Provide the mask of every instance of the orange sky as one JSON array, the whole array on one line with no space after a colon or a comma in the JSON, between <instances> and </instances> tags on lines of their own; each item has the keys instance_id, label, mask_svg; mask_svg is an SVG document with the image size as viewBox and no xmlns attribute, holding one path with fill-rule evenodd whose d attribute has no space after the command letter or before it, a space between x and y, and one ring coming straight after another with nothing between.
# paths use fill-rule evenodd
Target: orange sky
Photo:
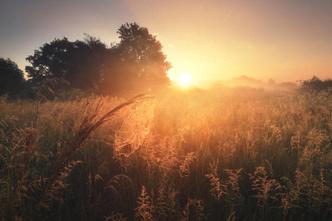
<instances>
[{"instance_id":1,"label":"orange sky","mask_svg":"<svg viewBox=\"0 0 332 221\"><path fill-rule=\"evenodd\" d=\"M310 77L314 74L324 77L332 77L332 33L331 29L332 19L332 5L323 2L315 8L304 1L293 1L293 4L279 3L268 1L198 1L194 4L189 1L178 1L172 5L169 1L147 1L147 5L134 1L128 1L139 21L152 29L164 44L165 50L177 73L182 71L192 73L196 81L208 81L218 79L225 79L240 75L247 75L263 79L272 78L282 80L296 80ZM325 3L329 8L322 8Z\"/></svg>"},{"instance_id":2,"label":"orange sky","mask_svg":"<svg viewBox=\"0 0 332 221\"><path fill-rule=\"evenodd\" d=\"M28 4L22 5L19 0L4 0L3 6L0 10L0 24L2 28L0 35L0 56L9 57L18 62L22 68L26 64L24 58L45 42L49 41L57 37L67 36L72 40L83 37L83 32L99 37L103 41L108 43L116 41L116 30L122 23L135 21L144 26L154 33L163 44L164 50L173 66L172 72L176 74L183 72L192 74L194 82L209 83L222 79L227 79L241 75L246 75L262 79L267 79L271 78L284 81L291 81L309 78L314 74L324 78L332 77L332 1L324 0L311 1L307 0L193 0L113 0L85 1L71 0L61 0L47 3L41 0L27 0Z\"/></svg>"}]
</instances>

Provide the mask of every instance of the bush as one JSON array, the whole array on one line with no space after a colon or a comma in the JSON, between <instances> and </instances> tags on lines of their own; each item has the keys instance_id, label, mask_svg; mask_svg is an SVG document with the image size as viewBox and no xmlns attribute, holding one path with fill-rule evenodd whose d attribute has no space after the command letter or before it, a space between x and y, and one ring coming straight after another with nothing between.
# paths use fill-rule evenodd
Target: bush
<instances>
[{"instance_id":1,"label":"bush","mask_svg":"<svg viewBox=\"0 0 332 221\"><path fill-rule=\"evenodd\" d=\"M312 79L308 80L302 82L302 90L307 91L326 91L331 89L332 87L332 80L328 79L326 80L322 80L317 77L314 76Z\"/></svg>"}]
</instances>

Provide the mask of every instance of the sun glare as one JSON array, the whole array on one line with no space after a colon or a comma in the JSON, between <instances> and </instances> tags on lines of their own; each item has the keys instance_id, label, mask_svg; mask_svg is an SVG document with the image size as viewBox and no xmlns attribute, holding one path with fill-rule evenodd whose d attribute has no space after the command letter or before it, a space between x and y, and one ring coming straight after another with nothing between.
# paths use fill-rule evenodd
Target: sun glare
<instances>
[{"instance_id":1,"label":"sun glare","mask_svg":"<svg viewBox=\"0 0 332 221\"><path fill-rule=\"evenodd\" d=\"M192 86L193 86L193 80L192 75L186 72L183 72L176 75L177 76L172 76L170 79L178 86L182 88L188 88Z\"/></svg>"}]
</instances>

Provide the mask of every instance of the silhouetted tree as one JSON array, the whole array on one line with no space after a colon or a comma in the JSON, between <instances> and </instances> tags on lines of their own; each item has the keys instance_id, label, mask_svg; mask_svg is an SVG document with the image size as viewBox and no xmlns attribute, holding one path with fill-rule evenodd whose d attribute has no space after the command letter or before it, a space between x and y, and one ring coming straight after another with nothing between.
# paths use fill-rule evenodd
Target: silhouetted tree
<instances>
[{"instance_id":1,"label":"silhouetted tree","mask_svg":"<svg viewBox=\"0 0 332 221\"><path fill-rule=\"evenodd\" d=\"M26 88L24 76L22 71L18 68L17 64L9 59L0 58L0 95L7 95L10 97L18 97L23 95L24 91Z\"/></svg>"},{"instance_id":2,"label":"silhouetted tree","mask_svg":"<svg viewBox=\"0 0 332 221\"><path fill-rule=\"evenodd\" d=\"M170 64L166 61L166 57L163 53L161 44L154 35L150 34L147 28L141 27L135 23L126 23L119 28L117 33L119 33L120 43L111 48L109 51L106 64L106 70L104 74L104 85L108 90L113 92L124 91L143 91L147 89L152 89L167 84L169 81L167 77L167 70L170 68Z\"/></svg>"},{"instance_id":3,"label":"silhouetted tree","mask_svg":"<svg viewBox=\"0 0 332 221\"><path fill-rule=\"evenodd\" d=\"M311 91L319 91L326 90L330 88L332 89L332 80L328 79L326 80L322 80L315 76L313 76L312 79L308 80L302 82L302 87L301 85L302 90Z\"/></svg>"},{"instance_id":4,"label":"silhouetted tree","mask_svg":"<svg viewBox=\"0 0 332 221\"><path fill-rule=\"evenodd\" d=\"M100 80L101 70L103 58L106 51L106 46L99 40L88 35L84 41L79 41L71 42L66 38L60 39L56 39L49 43L45 43L40 49L35 51L33 55L27 57L27 61L31 62L31 66L27 66L26 70L31 81L35 85L42 84L46 80L55 79L59 79L67 81L71 87L83 89L90 89L96 87Z\"/></svg>"},{"instance_id":5,"label":"silhouetted tree","mask_svg":"<svg viewBox=\"0 0 332 221\"><path fill-rule=\"evenodd\" d=\"M26 67L30 83L38 87L52 82L52 88L55 89L63 90L63 80L68 82L68 88L91 89L95 91L107 93L140 92L158 87L168 83L167 71L171 65L166 61L166 57L162 51L162 45L146 28L142 27L135 23L128 23L121 26L118 31L120 42L109 48L98 39L87 35L84 41L79 41L71 42L66 38L60 39L56 39L49 43L46 43L27 58L31 65ZM61 85L55 86L53 82L62 82Z\"/></svg>"}]
</instances>

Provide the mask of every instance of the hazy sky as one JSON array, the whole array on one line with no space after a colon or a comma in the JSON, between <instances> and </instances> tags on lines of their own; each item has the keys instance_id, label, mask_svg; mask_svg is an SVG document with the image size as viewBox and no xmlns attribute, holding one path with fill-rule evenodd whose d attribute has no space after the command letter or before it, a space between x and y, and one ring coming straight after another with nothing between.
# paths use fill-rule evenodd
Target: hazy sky
<instances>
[{"instance_id":1,"label":"hazy sky","mask_svg":"<svg viewBox=\"0 0 332 221\"><path fill-rule=\"evenodd\" d=\"M163 44L165 53L174 67L172 71L176 73L185 72L192 74L195 81L211 81L230 78L241 75L246 75L263 79L273 78L279 80L294 80L308 78L314 74L324 78L332 76L332 0L190 0L51 0L0 0L0 57L9 57L18 63L22 69L26 65L25 58L44 43L60 37L67 36L70 40L83 39L83 32L98 37L107 44L117 41L116 29L123 23L136 21L141 25L149 28Z\"/></svg>"}]
</instances>

